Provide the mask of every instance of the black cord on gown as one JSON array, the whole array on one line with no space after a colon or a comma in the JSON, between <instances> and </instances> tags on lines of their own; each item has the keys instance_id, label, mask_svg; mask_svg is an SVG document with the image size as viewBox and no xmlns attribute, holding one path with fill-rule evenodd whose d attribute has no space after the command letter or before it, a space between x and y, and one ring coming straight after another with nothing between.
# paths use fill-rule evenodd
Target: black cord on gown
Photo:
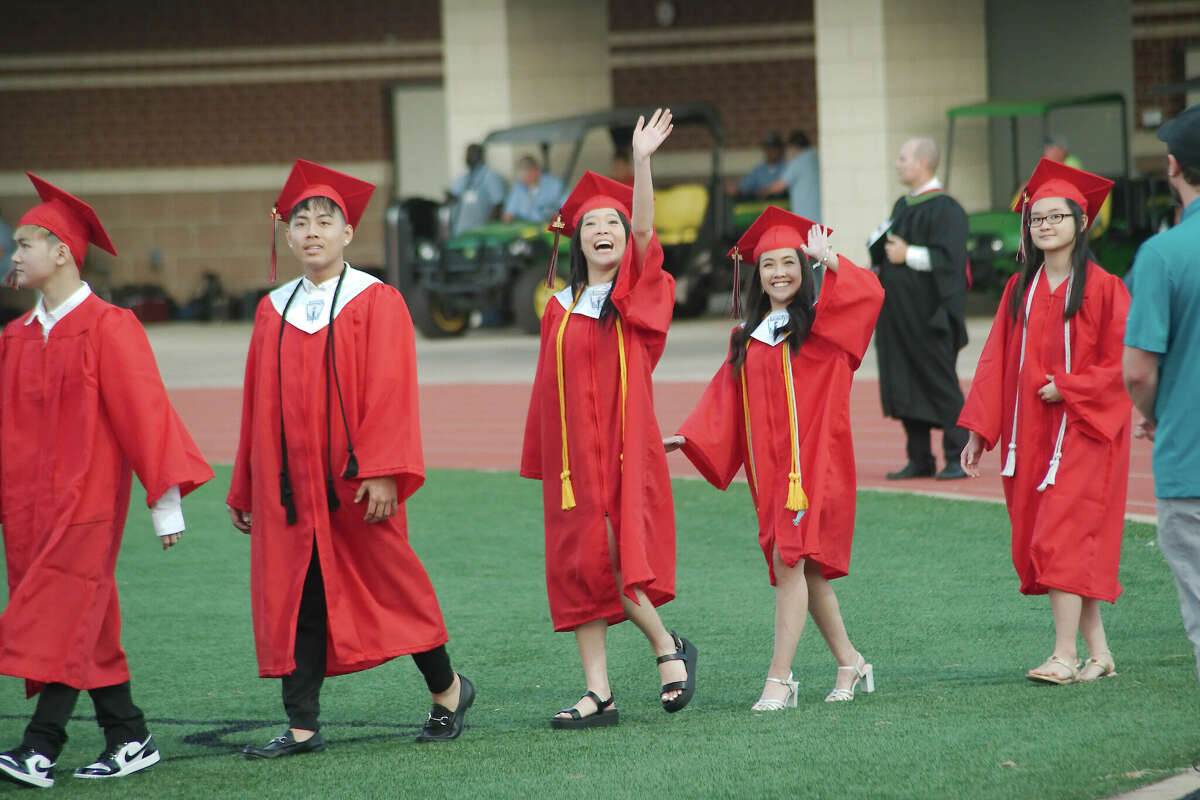
<instances>
[{"instance_id":1,"label":"black cord on gown","mask_svg":"<svg viewBox=\"0 0 1200 800\"><path fill-rule=\"evenodd\" d=\"M344 478L351 479L357 476L358 464L354 453L348 421L345 411L343 395L338 377L333 332L336 306L347 270L344 266L336 284L330 309L325 347L326 435L327 439L326 474L327 505L331 513L341 507L334 486L332 464L332 447L330 413L330 366L333 373L333 382L336 387L340 411L346 435L348 456L346 468L343 473ZM284 307L278 344L277 376L279 397L281 445L281 504L285 507L288 525L293 524L298 520L290 478L283 407L282 372L282 351L283 333L287 314L302 284L302 280L297 283Z\"/></svg>"}]
</instances>

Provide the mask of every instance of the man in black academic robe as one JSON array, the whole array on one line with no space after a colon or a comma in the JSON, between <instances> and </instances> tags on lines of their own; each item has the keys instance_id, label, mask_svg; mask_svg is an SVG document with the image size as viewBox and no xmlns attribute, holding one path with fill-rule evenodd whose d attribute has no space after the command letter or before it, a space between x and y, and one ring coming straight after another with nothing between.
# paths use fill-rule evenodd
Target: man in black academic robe
<instances>
[{"instance_id":1,"label":"man in black academic robe","mask_svg":"<svg viewBox=\"0 0 1200 800\"><path fill-rule=\"evenodd\" d=\"M956 356L967 340L965 320L967 217L962 207L943 190L935 175L940 155L936 144L930 139L912 139L902 147L895 166L900 179L911 191L896 202L891 217L872 238L870 248L872 264L886 292L875 333L883 413L904 423L908 463L900 470L886 474L889 479L934 477L937 465L930 444L931 428L942 428L946 466L935 475L940 480L966 477L958 460L968 434L955 424L964 402L956 371Z\"/></svg>"}]
</instances>

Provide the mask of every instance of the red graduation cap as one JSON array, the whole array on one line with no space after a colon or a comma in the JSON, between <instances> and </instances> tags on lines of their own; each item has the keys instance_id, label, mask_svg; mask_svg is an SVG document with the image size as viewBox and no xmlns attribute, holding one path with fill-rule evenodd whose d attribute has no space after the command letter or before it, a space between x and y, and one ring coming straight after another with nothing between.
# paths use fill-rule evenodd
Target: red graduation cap
<instances>
[{"instance_id":1,"label":"red graduation cap","mask_svg":"<svg viewBox=\"0 0 1200 800\"><path fill-rule=\"evenodd\" d=\"M1050 197L1062 197L1076 202L1087 216L1089 228L1098 216L1101 208L1114 184L1112 180L1042 157L1027 183L1025 189L1016 200L1012 209L1026 216L1029 208L1036 201Z\"/></svg>"},{"instance_id":2,"label":"red graduation cap","mask_svg":"<svg viewBox=\"0 0 1200 800\"><path fill-rule=\"evenodd\" d=\"M31 173L26 173L43 202L27 211L18 222L18 226L35 225L50 231L66 244L77 266L82 266L88 245L92 243L113 255L117 255L115 248L102 226L94 209L87 203Z\"/></svg>"},{"instance_id":3,"label":"red graduation cap","mask_svg":"<svg viewBox=\"0 0 1200 800\"><path fill-rule=\"evenodd\" d=\"M547 277L547 287L552 288L556 268L559 236L573 236L581 219L587 212L601 208L613 208L630 220L633 201L633 190L631 186L605 177L589 170L585 172L563 204L558 213L547 229L555 235Z\"/></svg>"},{"instance_id":4,"label":"red graduation cap","mask_svg":"<svg viewBox=\"0 0 1200 800\"><path fill-rule=\"evenodd\" d=\"M273 226L270 280L275 281L275 246L274 223L278 220L287 219L294 207L305 200L314 197L327 197L341 210L349 225L357 227L375 187L370 183L310 161L297 158L271 213Z\"/></svg>"},{"instance_id":5,"label":"red graduation cap","mask_svg":"<svg viewBox=\"0 0 1200 800\"><path fill-rule=\"evenodd\" d=\"M737 316L740 310L740 264L747 254L752 255L752 260L755 264L763 253L780 248L791 248L799 250L806 244L809 230L818 223L774 206L768 206L740 238L726 255L734 260L734 282L732 304L732 315ZM831 228L826 228L827 232L833 233Z\"/></svg>"}]
</instances>

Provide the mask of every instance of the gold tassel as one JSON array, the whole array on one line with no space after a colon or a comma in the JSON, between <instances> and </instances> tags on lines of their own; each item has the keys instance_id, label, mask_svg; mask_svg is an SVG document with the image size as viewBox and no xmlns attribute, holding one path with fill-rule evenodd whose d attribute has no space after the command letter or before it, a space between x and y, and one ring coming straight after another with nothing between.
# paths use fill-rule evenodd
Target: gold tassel
<instances>
[{"instance_id":1,"label":"gold tassel","mask_svg":"<svg viewBox=\"0 0 1200 800\"><path fill-rule=\"evenodd\" d=\"M809 507L809 503L808 498L801 485L800 478L800 474L792 471L789 475L789 484L787 501L785 506L787 510L794 511L806 511Z\"/></svg>"},{"instance_id":2,"label":"gold tassel","mask_svg":"<svg viewBox=\"0 0 1200 800\"><path fill-rule=\"evenodd\" d=\"M561 473L562 485L562 497L561 506L562 510L571 510L576 506L576 502L570 477L570 470L565 470Z\"/></svg>"}]
</instances>

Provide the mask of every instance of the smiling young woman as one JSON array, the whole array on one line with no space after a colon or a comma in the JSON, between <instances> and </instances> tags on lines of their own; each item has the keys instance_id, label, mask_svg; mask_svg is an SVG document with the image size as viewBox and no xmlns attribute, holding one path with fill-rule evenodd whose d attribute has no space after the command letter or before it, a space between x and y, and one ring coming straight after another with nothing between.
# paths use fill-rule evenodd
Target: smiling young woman
<instances>
[{"instance_id":1,"label":"smiling young woman","mask_svg":"<svg viewBox=\"0 0 1200 800\"><path fill-rule=\"evenodd\" d=\"M1023 594L1049 594L1055 625L1054 652L1041 665L1027 672L1029 680L1058 684L1095 680L1115 673L1100 615L1099 601L1114 602L1121 591L1118 574L1129 464L1131 403L1122 384L1123 335L1130 299L1122 281L1091 261L1086 232L1112 187L1112 181L1042 158L1018 201L1023 219L1023 269L1008 282L958 424L970 431L961 464L970 477L978 477L981 452L1001 444L1003 485L1012 527L1012 558ZM1081 633L1089 651L1086 665L1077 660L1077 638Z\"/></svg>"},{"instance_id":2,"label":"smiling young woman","mask_svg":"<svg viewBox=\"0 0 1200 800\"><path fill-rule=\"evenodd\" d=\"M802 217L769 206L730 253L751 255L757 267L745 322L733 330L729 356L676 436L663 440L668 451L680 448L710 483L724 490L739 470L744 469L758 515L758 538L776 593L774 648L764 687L753 711L774 711L797 705L798 682L793 679L791 666L807 616L810 612L838 665L836 682L826 701L852 700L860 680L868 693L874 690L874 669L850 642L830 580L848 574L855 511L855 466L849 421L849 395L852 377L868 345L884 297L876 276L833 253L828 242L829 231Z\"/></svg>"},{"instance_id":3,"label":"smiling young woman","mask_svg":"<svg viewBox=\"0 0 1200 800\"><path fill-rule=\"evenodd\" d=\"M637 121L632 140L634 187L587 172L565 202L551 229L571 236L570 284L548 302L542 321L541 347L526 426L521 475L543 481L547 587L554 629L574 631L588 690L576 704L551 717L551 727L565 729L617 724L618 716L606 671L606 627L629 618L642 631L657 658L662 683L660 701L666 712L678 711L688 704L695 691L697 650L687 639L666 630L656 609L675 595L675 531L670 482L653 405L651 372L663 352L674 303L674 280L662 269L663 253L653 229L654 201L649 159L672 131L670 110Z\"/></svg>"}]
</instances>

